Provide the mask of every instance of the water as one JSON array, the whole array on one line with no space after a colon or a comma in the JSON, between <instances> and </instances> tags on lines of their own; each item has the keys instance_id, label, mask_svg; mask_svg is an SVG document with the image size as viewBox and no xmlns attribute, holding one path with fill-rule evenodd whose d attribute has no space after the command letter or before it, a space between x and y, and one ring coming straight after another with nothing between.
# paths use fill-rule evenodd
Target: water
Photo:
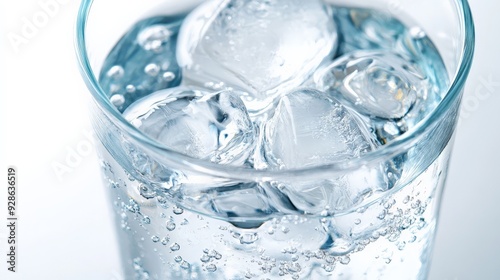
<instances>
[{"instance_id":1,"label":"water","mask_svg":"<svg viewBox=\"0 0 500 280\"><path fill-rule=\"evenodd\" d=\"M439 54L425 32L414 25L408 26L388 14L366 9L337 7L314 1L256 0L207 1L185 18L157 17L140 21L126 33L106 58L99 81L113 104L133 126L168 149L195 158L221 164L251 169L284 170L343 163L347 160L359 158L393 141L413 128L439 104L448 85L447 73ZM426 153L409 152L380 164L362 166L352 171L325 177L283 180L266 179L253 182L237 181L210 175L196 169L178 169L164 163L167 159L146 151L130 139L122 138L118 144L105 140L101 155L105 181L110 187L121 243L126 279L424 279L450 149L446 139L434 149L427 145ZM122 137L108 125L102 138ZM445 148L441 155L435 149Z\"/></svg>"}]
</instances>

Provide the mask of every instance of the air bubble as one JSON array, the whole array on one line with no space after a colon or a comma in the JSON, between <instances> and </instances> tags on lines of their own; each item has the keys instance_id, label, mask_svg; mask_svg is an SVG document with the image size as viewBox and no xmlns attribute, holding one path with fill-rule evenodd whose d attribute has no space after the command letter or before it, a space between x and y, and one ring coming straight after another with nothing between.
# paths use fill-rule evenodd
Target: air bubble
<instances>
[{"instance_id":1,"label":"air bubble","mask_svg":"<svg viewBox=\"0 0 500 280\"><path fill-rule=\"evenodd\" d=\"M151 63L147 65L146 65L144 69L144 72L148 75L152 77L154 77L158 75L160 71L160 67L157 64Z\"/></svg>"},{"instance_id":2,"label":"air bubble","mask_svg":"<svg viewBox=\"0 0 500 280\"><path fill-rule=\"evenodd\" d=\"M152 25L142 30L137 36L137 42L144 50L148 51L152 51L157 53L161 51L163 45L167 44L173 34L168 28L167 26L163 25Z\"/></svg>"},{"instance_id":3,"label":"air bubble","mask_svg":"<svg viewBox=\"0 0 500 280\"><path fill-rule=\"evenodd\" d=\"M382 210L377 217L377 218L381 220L385 219L387 211L386 213L386 210Z\"/></svg>"},{"instance_id":4,"label":"air bubble","mask_svg":"<svg viewBox=\"0 0 500 280\"><path fill-rule=\"evenodd\" d=\"M130 93L134 93L136 90L135 86L133 85L127 85L125 89L126 89L126 92Z\"/></svg>"},{"instance_id":5,"label":"air bubble","mask_svg":"<svg viewBox=\"0 0 500 280\"><path fill-rule=\"evenodd\" d=\"M180 249L180 245L176 243L175 243L170 246L170 250L175 251L181 250Z\"/></svg>"},{"instance_id":6,"label":"air bubble","mask_svg":"<svg viewBox=\"0 0 500 280\"><path fill-rule=\"evenodd\" d=\"M151 199L155 197L156 196L156 192L152 189L151 189L147 186L144 184L140 184L139 187L139 191L141 195L142 196L147 199Z\"/></svg>"},{"instance_id":7,"label":"air bubble","mask_svg":"<svg viewBox=\"0 0 500 280\"><path fill-rule=\"evenodd\" d=\"M112 67L111 67L106 74L108 77L113 79L116 80L123 78L124 74L125 71L124 71L123 67L119 66L120 65L116 65Z\"/></svg>"},{"instance_id":8,"label":"air bubble","mask_svg":"<svg viewBox=\"0 0 500 280\"><path fill-rule=\"evenodd\" d=\"M169 238L168 237L164 237L161 241L161 242L163 245L167 245L169 241Z\"/></svg>"},{"instance_id":9,"label":"air bubble","mask_svg":"<svg viewBox=\"0 0 500 280\"><path fill-rule=\"evenodd\" d=\"M411 28L410 28L409 32L411 36L415 39L421 39L425 37L426 37L426 33L420 27L416 26Z\"/></svg>"},{"instance_id":10,"label":"air bubble","mask_svg":"<svg viewBox=\"0 0 500 280\"><path fill-rule=\"evenodd\" d=\"M151 219L147 216L144 216L142 219L142 223L146 224L150 224L151 223Z\"/></svg>"},{"instance_id":11,"label":"air bubble","mask_svg":"<svg viewBox=\"0 0 500 280\"><path fill-rule=\"evenodd\" d=\"M160 241L160 238L157 236L153 236L151 237L152 241L156 243Z\"/></svg>"},{"instance_id":12,"label":"air bubble","mask_svg":"<svg viewBox=\"0 0 500 280\"><path fill-rule=\"evenodd\" d=\"M410 200L410 196L406 196L403 200L403 204L407 204Z\"/></svg>"},{"instance_id":13,"label":"air bubble","mask_svg":"<svg viewBox=\"0 0 500 280\"><path fill-rule=\"evenodd\" d=\"M174 206L172 211L173 211L174 214L179 215L183 214L183 209L177 206Z\"/></svg>"},{"instance_id":14,"label":"air bubble","mask_svg":"<svg viewBox=\"0 0 500 280\"><path fill-rule=\"evenodd\" d=\"M241 244L252 244L258 240L258 238L259 238L257 233L247 233L242 235L241 235L239 239Z\"/></svg>"},{"instance_id":15,"label":"air bubble","mask_svg":"<svg viewBox=\"0 0 500 280\"><path fill-rule=\"evenodd\" d=\"M181 268L185 269L189 269L190 265L187 261L182 261L181 266L180 264Z\"/></svg>"},{"instance_id":16,"label":"air bubble","mask_svg":"<svg viewBox=\"0 0 500 280\"><path fill-rule=\"evenodd\" d=\"M421 218L420 217L419 223L418 221L417 227L419 230L423 229L426 225L426 223L425 219Z\"/></svg>"},{"instance_id":17,"label":"air bubble","mask_svg":"<svg viewBox=\"0 0 500 280\"><path fill-rule=\"evenodd\" d=\"M167 82L169 82L173 81L176 77L175 73L169 71L162 74L162 76L163 80Z\"/></svg>"},{"instance_id":18,"label":"air bubble","mask_svg":"<svg viewBox=\"0 0 500 280\"><path fill-rule=\"evenodd\" d=\"M179 263L183 260L182 257L177 255L177 256L174 257L174 261L178 263Z\"/></svg>"},{"instance_id":19,"label":"air bubble","mask_svg":"<svg viewBox=\"0 0 500 280\"><path fill-rule=\"evenodd\" d=\"M211 258L206 254L204 254L200 259L201 261L205 263L210 261Z\"/></svg>"},{"instance_id":20,"label":"air bubble","mask_svg":"<svg viewBox=\"0 0 500 280\"><path fill-rule=\"evenodd\" d=\"M350 261L350 257L348 256L342 256L339 261L340 261L340 263L345 265L349 264Z\"/></svg>"},{"instance_id":21,"label":"air bubble","mask_svg":"<svg viewBox=\"0 0 500 280\"><path fill-rule=\"evenodd\" d=\"M172 221L168 221L166 225L167 230L171 231L175 230L176 226L176 224Z\"/></svg>"},{"instance_id":22,"label":"air bubble","mask_svg":"<svg viewBox=\"0 0 500 280\"><path fill-rule=\"evenodd\" d=\"M125 99L123 95L119 94L115 94L110 97L110 101L114 106L118 108L122 106L125 102Z\"/></svg>"},{"instance_id":23,"label":"air bubble","mask_svg":"<svg viewBox=\"0 0 500 280\"><path fill-rule=\"evenodd\" d=\"M217 268L215 264L210 264L206 266L206 270L209 272L214 272L218 269Z\"/></svg>"},{"instance_id":24,"label":"air bubble","mask_svg":"<svg viewBox=\"0 0 500 280\"><path fill-rule=\"evenodd\" d=\"M323 269L327 272L333 272L335 266L333 265L323 265Z\"/></svg>"}]
</instances>

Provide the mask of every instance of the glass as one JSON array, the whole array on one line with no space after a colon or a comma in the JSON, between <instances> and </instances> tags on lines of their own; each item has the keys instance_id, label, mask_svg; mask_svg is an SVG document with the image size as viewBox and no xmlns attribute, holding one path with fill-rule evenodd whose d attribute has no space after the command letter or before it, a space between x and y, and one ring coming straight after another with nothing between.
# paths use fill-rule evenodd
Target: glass
<instances>
[{"instance_id":1,"label":"glass","mask_svg":"<svg viewBox=\"0 0 500 280\"><path fill-rule=\"evenodd\" d=\"M393 1L331 0L325 1L340 6L371 8L388 13L405 22L403 15L410 15L427 34L440 52L451 82L447 93L436 109L411 130L382 147L357 158L338 163L294 170L257 170L217 164L189 157L172 151L146 136L126 121L110 102L108 94L99 86L98 79L106 57L118 40L137 22L155 16L183 16L203 1L184 1L152 0L148 1L118 0L95 1L82 0L77 25L77 52L83 77L94 99L91 118L97 136L104 181L109 190L115 216L125 279L425 279L429 270L432 246L463 88L471 65L474 45L474 28L467 1L451 0ZM260 190L289 184L306 185L354 178L363 172L398 163L405 162L397 184L389 190L370 193L358 203L335 211L326 207L319 213L251 213L241 218L220 215L213 209L221 195L220 188L224 188L224 195L239 197L232 206L245 213L245 199L260 203L254 186ZM190 178L189 184L179 186L176 180Z\"/></svg>"}]
</instances>

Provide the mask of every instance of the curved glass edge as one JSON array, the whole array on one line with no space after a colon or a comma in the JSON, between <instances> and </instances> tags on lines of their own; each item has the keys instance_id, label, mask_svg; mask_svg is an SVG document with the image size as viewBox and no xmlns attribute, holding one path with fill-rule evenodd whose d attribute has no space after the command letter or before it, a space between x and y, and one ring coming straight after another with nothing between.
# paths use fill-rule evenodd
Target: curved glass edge
<instances>
[{"instance_id":1,"label":"curved glass edge","mask_svg":"<svg viewBox=\"0 0 500 280\"><path fill-rule=\"evenodd\" d=\"M181 165L196 171L212 175L242 180L267 180L267 178L293 178L305 176L309 177L327 172L339 173L351 171L363 166L372 165L386 160L397 155L420 141L422 137L432 130L450 107L461 98L462 91L470 71L475 47L475 29L472 14L467 0L458 0L459 10L463 12L462 17L465 35L460 65L447 94L434 111L417 125L414 130L401 136L382 148L368 153L362 157L339 163L301 169L277 170L257 170L240 167L222 165L189 157L166 148L160 143L146 136L124 119L122 115L111 105L92 70L86 50L86 38L85 34L87 21L91 8L93 0L83 0L78 11L76 27L76 36L75 40L76 52L81 74L97 105L105 114L113 120L118 127L124 131L132 139L141 143L150 150L169 158L171 162L175 161Z\"/></svg>"}]
</instances>

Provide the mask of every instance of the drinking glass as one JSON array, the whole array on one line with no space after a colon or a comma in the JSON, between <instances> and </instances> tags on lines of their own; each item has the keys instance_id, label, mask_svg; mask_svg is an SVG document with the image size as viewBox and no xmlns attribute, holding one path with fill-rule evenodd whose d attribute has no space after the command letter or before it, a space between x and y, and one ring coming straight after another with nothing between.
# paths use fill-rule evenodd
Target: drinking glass
<instances>
[{"instance_id":1,"label":"drinking glass","mask_svg":"<svg viewBox=\"0 0 500 280\"><path fill-rule=\"evenodd\" d=\"M465 0L390 0L330 0L326 2L340 6L369 8L388 13L404 22L407 14L425 31L441 54L450 82L446 95L436 108L411 130L383 146L360 157L336 163L291 170L256 170L243 167L220 165L174 152L141 132L127 121L112 103L98 81L107 55L119 40L133 25L142 20L159 16L182 18L203 1L147 0L83 0L78 14L76 49L81 72L92 97L91 119L98 139L97 143L105 186L109 192L109 200L114 212L125 279L425 279L428 273L441 198L446 177L463 89L471 64L474 45L474 28L468 4ZM349 206L332 209L326 205L317 213L276 211L268 201L281 201L280 186L314 186L329 183L326 196L335 198L347 195L334 183L349 179L354 189L377 183L366 180L351 180L383 166L396 166L402 172L393 188L367 193Z\"/></svg>"}]
</instances>

